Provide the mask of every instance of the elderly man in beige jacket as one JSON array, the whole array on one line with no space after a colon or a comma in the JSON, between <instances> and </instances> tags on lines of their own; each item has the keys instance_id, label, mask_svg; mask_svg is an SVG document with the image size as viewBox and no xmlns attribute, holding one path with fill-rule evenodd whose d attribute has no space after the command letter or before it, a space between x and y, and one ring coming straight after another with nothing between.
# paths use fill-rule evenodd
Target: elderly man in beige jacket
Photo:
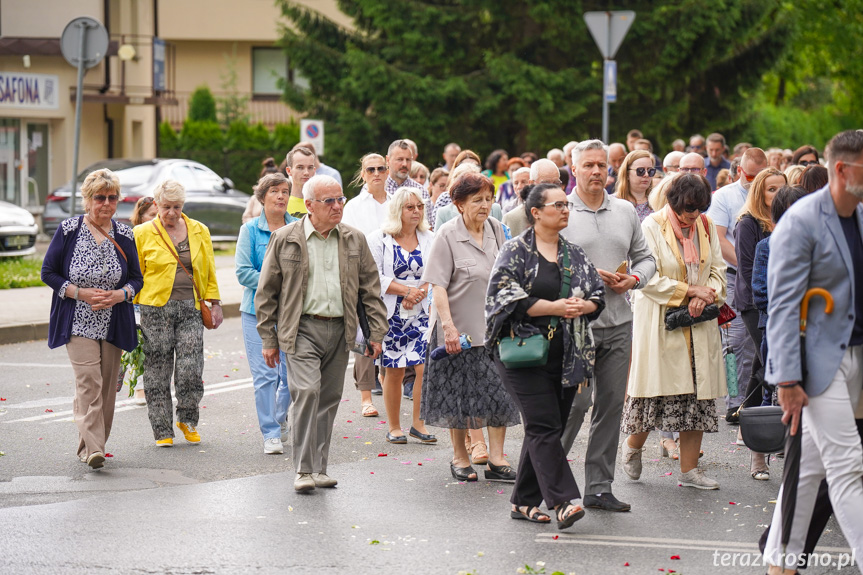
<instances>
[{"instance_id":1,"label":"elderly man in beige jacket","mask_svg":"<svg viewBox=\"0 0 863 575\"><path fill-rule=\"evenodd\" d=\"M319 175L309 179L303 191L307 215L273 233L263 262L255 303L264 359L271 368L279 362L279 348L285 352L292 400L290 411L292 448L297 474L294 484L295 491L306 492L319 487L334 487L338 482L327 475L328 453L335 416L342 394L349 350L355 345L358 323L357 306L360 301L366 313L370 329L370 357L375 358L381 353L381 343L388 329L385 307L380 297L380 284L376 265L362 232L341 222L345 199L340 185L332 177Z\"/></svg>"}]
</instances>

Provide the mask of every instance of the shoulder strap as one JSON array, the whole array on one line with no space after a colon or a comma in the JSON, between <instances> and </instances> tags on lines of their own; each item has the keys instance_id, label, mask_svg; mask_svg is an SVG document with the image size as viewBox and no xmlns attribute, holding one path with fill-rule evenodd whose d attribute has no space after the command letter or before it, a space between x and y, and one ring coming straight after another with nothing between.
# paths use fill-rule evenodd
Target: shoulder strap
<instances>
[{"instance_id":1,"label":"shoulder strap","mask_svg":"<svg viewBox=\"0 0 863 575\"><path fill-rule=\"evenodd\" d=\"M167 241L161 233L155 220L151 220L152 225L164 243L169 252L174 256L178 263L189 277L193 286L196 295L199 302L203 301L203 299L198 291L197 285L195 283L193 275L188 271L180 259L177 253L172 249Z\"/></svg>"},{"instance_id":2,"label":"shoulder strap","mask_svg":"<svg viewBox=\"0 0 863 575\"><path fill-rule=\"evenodd\" d=\"M94 228L98 230L100 234L111 242L119 252L122 256L126 262L128 262L128 258L123 250L115 240L108 235L106 235L102 229L98 226L94 224Z\"/></svg>"},{"instance_id":3,"label":"shoulder strap","mask_svg":"<svg viewBox=\"0 0 863 575\"><path fill-rule=\"evenodd\" d=\"M570 264L569 249L565 242L563 245L563 279L560 294L560 298L564 298L568 296L570 288L572 270ZM553 331L556 329L559 322L559 316L553 316L549 323L550 330Z\"/></svg>"},{"instance_id":4,"label":"shoulder strap","mask_svg":"<svg viewBox=\"0 0 863 575\"><path fill-rule=\"evenodd\" d=\"M708 240L710 240L710 236L709 225L707 217L704 213L700 213L700 217L703 225L708 238Z\"/></svg>"}]
</instances>

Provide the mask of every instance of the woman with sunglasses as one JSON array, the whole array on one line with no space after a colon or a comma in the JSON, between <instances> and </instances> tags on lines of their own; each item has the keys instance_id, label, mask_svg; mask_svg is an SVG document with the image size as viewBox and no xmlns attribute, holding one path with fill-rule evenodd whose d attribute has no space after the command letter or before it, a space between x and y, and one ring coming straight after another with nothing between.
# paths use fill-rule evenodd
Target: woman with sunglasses
<instances>
[{"instance_id":1,"label":"woman with sunglasses","mask_svg":"<svg viewBox=\"0 0 863 575\"><path fill-rule=\"evenodd\" d=\"M202 378L204 362L203 349L203 325L200 306L212 305L211 315L215 330L223 321L212 244L208 227L182 213L186 198L184 187L176 181L167 180L155 186L154 196L158 212L156 219L136 227L136 241L140 266L145 279L144 286L135 299L141 309L141 325L144 338L146 397L150 421L157 447L172 447L174 434L171 382L173 376L177 402L176 410L177 426L189 443L198 444L201 439L196 429L199 418L199 404L204 392Z\"/></svg>"},{"instance_id":2,"label":"woman with sunglasses","mask_svg":"<svg viewBox=\"0 0 863 575\"><path fill-rule=\"evenodd\" d=\"M495 263L487 289L485 344L494 357L497 370L507 390L518 406L524 422L524 434L510 516L515 519L548 524L551 518L538 508L543 501L556 512L558 528L566 528L584 515L581 495L560 440L576 394L592 375L595 350L588 323L599 316L604 307L604 283L582 249L563 238L559 232L567 227L571 205L562 188L553 183L527 187L524 209L530 225L524 233L504 245ZM549 350L545 365L525 368L508 368L501 363L496 343L512 334L526 337L538 334L549 339ZM571 274L568 287L565 282L567 272Z\"/></svg>"},{"instance_id":3,"label":"woman with sunglasses","mask_svg":"<svg viewBox=\"0 0 863 575\"><path fill-rule=\"evenodd\" d=\"M634 205L640 221L644 221L646 217L652 213L648 200L653 184L653 178L656 172L652 155L648 150L634 150L624 158L619 171L620 176L616 188L615 195L619 198L629 201Z\"/></svg>"},{"instance_id":4,"label":"woman with sunglasses","mask_svg":"<svg viewBox=\"0 0 863 575\"><path fill-rule=\"evenodd\" d=\"M630 435L622 446L622 464L627 476L636 481L641 475L643 446L651 430L677 431L680 435L680 485L703 489L719 489L718 482L705 476L698 464L703 433L719 430L715 399L726 395L725 370L717 319L671 330L666 330L665 317L668 310L685 306L691 318L698 318L708 305L722 306L726 292L726 265L723 259L715 225L704 213L711 204L711 187L702 175L683 173L673 179L666 195L667 205L644 220L642 230L656 261L657 271L642 289L633 292L633 347L621 431Z\"/></svg>"},{"instance_id":5,"label":"woman with sunglasses","mask_svg":"<svg viewBox=\"0 0 863 575\"><path fill-rule=\"evenodd\" d=\"M390 443L401 444L408 443L400 424L402 385L407 367L413 367L415 374L412 395L412 424L408 434L423 443L435 443L438 439L429 433L420 417L423 373L426 359L426 335L428 328L430 301L428 297L429 285L421 279L433 238L425 217L425 206L420 189L401 186L389 201L386 217L380 229L368 235L368 243L377 266L381 284L381 295L386 306L389 329L383 341L383 350L378 361L385 369L383 380L383 394L389 429L385 439Z\"/></svg>"},{"instance_id":6,"label":"woman with sunglasses","mask_svg":"<svg viewBox=\"0 0 863 575\"><path fill-rule=\"evenodd\" d=\"M122 350L133 351L137 344L136 324L131 300L144 285L131 227L112 220L121 197L119 179L108 168L90 172L82 185L81 192L85 214L65 220L58 228L44 258L41 275L42 280L53 289L49 328L49 347L53 349L65 344L75 376L74 418L79 432L77 457L93 469L104 467L105 448L112 426Z\"/></svg>"},{"instance_id":7,"label":"woman with sunglasses","mask_svg":"<svg viewBox=\"0 0 863 575\"><path fill-rule=\"evenodd\" d=\"M352 182L355 185L363 184L360 193L345 205L343 211L342 222L361 230L367 237L382 227L388 212L389 197L384 187L388 178L388 168L384 157L376 153L368 153L360 159L360 168ZM361 392L361 408L363 417L376 417L380 414L373 403L372 394L377 379L374 361L367 356L355 355L353 373L356 388Z\"/></svg>"}]
</instances>

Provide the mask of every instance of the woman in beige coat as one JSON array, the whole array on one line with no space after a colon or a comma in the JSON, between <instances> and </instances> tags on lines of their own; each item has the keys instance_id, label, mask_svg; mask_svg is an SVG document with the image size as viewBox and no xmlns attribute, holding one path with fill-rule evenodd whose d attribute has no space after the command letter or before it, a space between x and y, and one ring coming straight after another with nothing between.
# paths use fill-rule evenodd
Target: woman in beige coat
<instances>
[{"instance_id":1,"label":"woman in beige coat","mask_svg":"<svg viewBox=\"0 0 863 575\"><path fill-rule=\"evenodd\" d=\"M651 429L680 432L680 485L703 489L719 489L718 483L708 477L697 467L703 432L717 432L718 422L714 399L725 395L726 384L721 342L716 319L670 330L665 325L666 310L686 305L692 318L698 318L709 304L720 308L726 297L726 268L713 222L703 215L711 203L710 186L702 175L684 174L674 179L667 192L667 205L644 220L641 228L657 262L657 272L643 289L634 292L633 348L628 388L621 429L630 435L623 447L623 468L632 480L640 477L643 446Z\"/></svg>"}]
</instances>

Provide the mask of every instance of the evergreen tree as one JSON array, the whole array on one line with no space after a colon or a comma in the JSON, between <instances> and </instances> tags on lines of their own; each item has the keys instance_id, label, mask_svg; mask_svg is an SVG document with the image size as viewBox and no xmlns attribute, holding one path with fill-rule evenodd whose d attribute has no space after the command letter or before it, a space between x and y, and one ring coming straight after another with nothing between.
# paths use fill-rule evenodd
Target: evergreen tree
<instances>
[{"instance_id":1,"label":"evergreen tree","mask_svg":"<svg viewBox=\"0 0 863 575\"><path fill-rule=\"evenodd\" d=\"M711 3L644 0L611 2L550 0L521 0L513 3L488 0L338 0L339 8L353 20L352 30L343 29L310 8L288 0L278 0L290 25L285 27L283 41L292 63L311 84L306 91L287 84L284 97L296 110L326 121L328 161L343 169L352 169L363 152L384 151L391 140L407 136L418 142L421 158L433 166L446 142L455 141L484 155L501 146L513 153L561 146L567 141L599 136L601 129L602 60L582 18L587 10L633 9L638 15L617 55L619 77L618 102L611 106L611 138L619 141L630 128L639 128L662 145L709 124L715 129L730 129L746 120L746 94L760 85L762 75L773 67L789 43L787 13L779 0L727 0Z\"/></svg>"}]
</instances>

